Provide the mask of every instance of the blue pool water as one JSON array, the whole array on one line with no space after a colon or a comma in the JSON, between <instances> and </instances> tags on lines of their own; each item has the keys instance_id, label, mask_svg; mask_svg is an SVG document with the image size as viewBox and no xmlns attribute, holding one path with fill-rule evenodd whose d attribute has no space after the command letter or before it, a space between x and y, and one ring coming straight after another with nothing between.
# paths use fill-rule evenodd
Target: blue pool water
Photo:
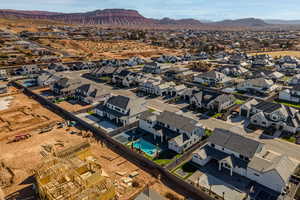
<instances>
[{"instance_id":1,"label":"blue pool water","mask_svg":"<svg viewBox=\"0 0 300 200\"><path fill-rule=\"evenodd\" d=\"M28 80L25 80L22 84L23 86L28 87L36 86L37 85L37 81L35 80L30 80L32 79Z\"/></svg>"},{"instance_id":2,"label":"blue pool water","mask_svg":"<svg viewBox=\"0 0 300 200\"><path fill-rule=\"evenodd\" d=\"M133 143L133 147L137 149L140 149L148 155L150 156L154 156L157 151L157 147L154 145L150 143L143 139L139 139L139 140Z\"/></svg>"}]
</instances>

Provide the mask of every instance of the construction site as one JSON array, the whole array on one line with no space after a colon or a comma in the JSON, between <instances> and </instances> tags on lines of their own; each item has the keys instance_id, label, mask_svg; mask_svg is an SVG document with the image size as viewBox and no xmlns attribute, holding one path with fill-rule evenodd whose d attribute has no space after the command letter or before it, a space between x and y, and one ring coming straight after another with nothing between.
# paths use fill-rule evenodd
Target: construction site
<instances>
[{"instance_id":1,"label":"construction site","mask_svg":"<svg viewBox=\"0 0 300 200\"><path fill-rule=\"evenodd\" d=\"M66 193L65 196L72 195L77 198L61 198L60 195L55 195L51 193L53 199L81 199L78 190L87 191L93 191L91 195L99 194L102 190L98 188L94 190L92 184L100 182L104 180L112 183L111 184L117 199L124 200L132 199L147 187L153 188L164 196L169 192L181 198L181 196L166 186L156 177L154 177L122 156L114 152L102 142L97 140L92 137L92 133L83 129L72 122L66 121L37 102L22 93L20 93L9 96L9 101L5 109L0 109L0 119L1 123L0 134L0 188L2 188L7 200L23 199L32 200L37 199L38 193L46 198L47 190L52 185L47 183L54 183L51 178L47 180L43 178L47 172L39 171L45 169L49 169L50 174L54 172L53 177L59 177L59 170L55 170L57 167L62 169L61 173L70 177L76 182L71 186L76 188L71 190L67 178L57 179L58 183L65 183L66 190L77 193ZM69 148L73 149L84 143L89 143L89 147L81 151L75 151L75 154L65 152L70 152ZM77 182L87 185L86 189L79 187ZM38 188L44 188L43 192L39 192ZM86 199L95 199L92 195ZM39 179L44 180L37 184ZM88 171L92 168L93 172ZM72 171L71 175L67 174Z\"/></svg>"},{"instance_id":2,"label":"construction site","mask_svg":"<svg viewBox=\"0 0 300 200\"><path fill-rule=\"evenodd\" d=\"M38 192L41 199L50 200L65 200L69 199L76 200L80 200L84 199L89 200L110 200L115 199L115 191L114 186L99 163L91 153L89 143L85 142L57 152L53 152L53 156L48 156L38 168L35 175L37 184Z\"/></svg>"}]
</instances>

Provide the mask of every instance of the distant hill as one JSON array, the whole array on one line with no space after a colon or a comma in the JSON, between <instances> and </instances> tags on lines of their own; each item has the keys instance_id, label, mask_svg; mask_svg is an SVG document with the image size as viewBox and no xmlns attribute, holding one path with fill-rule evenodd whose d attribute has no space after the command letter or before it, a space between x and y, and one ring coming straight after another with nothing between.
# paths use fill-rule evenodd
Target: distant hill
<instances>
[{"instance_id":1,"label":"distant hill","mask_svg":"<svg viewBox=\"0 0 300 200\"><path fill-rule=\"evenodd\" d=\"M264 20L265 22L269 24L272 24L281 25L279 24L284 25L300 25L300 20L275 20L271 19L269 20Z\"/></svg>"},{"instance_id":2,"label":"distant hill","mask_svg":"<svg viewBox=\"0 0 300 200\"><path fill-rule=\"evenodd\" d=\"M97 10L89 12L81 13L62 13L42 11L24 11L18 10L0 9L0 17L5 18L11 18L9 17L24 19L24 18L33 19L38 19L53 20L62 21L66 23L79 24L94 24L114 26L134 26L142 28L163 28L167 27L184 28L196 28L205 27L209 28L218 27L260 27L269 26L271 25L266 23L262 20L253 18L240 19L236 20L226 20L218 22L212 22L206 21L202 22L198 20L194 19L169 19L171 18L155 19L147 18L143 16L137 11L133 10L119 9L111 9Z\"/></svg>"},{"instance_id":3,"label":"distant hill","mask_svg":"<svg viewBox=\"0 0 300 200\"><path fill-rule=\"evenodd\" d=\"M243 18L245 19L229 20L225 20L218 22L212 23L215 24L222 26L239 27L262 27L270 25L268 24L264 21L260 19L254 18Z\"/></svg>"}]
</instances>

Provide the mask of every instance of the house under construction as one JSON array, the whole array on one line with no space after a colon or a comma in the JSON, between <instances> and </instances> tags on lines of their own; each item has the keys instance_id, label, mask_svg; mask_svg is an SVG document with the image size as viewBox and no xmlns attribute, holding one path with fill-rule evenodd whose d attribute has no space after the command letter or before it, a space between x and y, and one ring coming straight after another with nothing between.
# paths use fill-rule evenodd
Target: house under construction
<instances>
[{"instance_id":1,"label":"house under construction","mask_svg":"<svg viewBox=\"0 0 300 200\"><path fill-rule=\"evenodd\" d=\"M59 152L55 152L53 156L46 158L36 172L37 188L41 199L54 200L110 200L115 199L115 188L109 179L103 176L103 172L100 165L90 152L90 145L87 143L82 143Z\"/></svg>"}]
</instances>

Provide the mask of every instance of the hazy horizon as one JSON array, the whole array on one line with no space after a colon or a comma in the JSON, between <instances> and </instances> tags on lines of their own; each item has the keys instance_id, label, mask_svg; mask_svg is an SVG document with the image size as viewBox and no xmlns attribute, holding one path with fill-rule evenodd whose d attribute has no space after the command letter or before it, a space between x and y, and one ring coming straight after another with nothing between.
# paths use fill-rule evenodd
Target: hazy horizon
<instances>
[{"instance_id":1,"label":"hazy horizon","mask_svg":"<svg viewBox=\"0 0 300 200\"><path fill-rule=\"evenodd\" d=\"M300 20L300 4L295 0L275 0L249 0L246 2L238 0L229 0L225 1L219 0L171 0L162 2L158 0L147 1L143 0L120 1L114 0L103 0L100 2L96 0L54 0L43 2L40 0L22 0L22 3L18 0L12 0L8 1L0 0L1 4L1 9L32 10L44 11L61 12L73 13L74 12L85 12L101 9L108 9L117 8L137 10L142 15L149 18L158 18L158 19L166 17L175 19L192 18L200 20L210 20L215 21L227 19L253 18L283 20Z\"/></svg>"}]
</instances>

